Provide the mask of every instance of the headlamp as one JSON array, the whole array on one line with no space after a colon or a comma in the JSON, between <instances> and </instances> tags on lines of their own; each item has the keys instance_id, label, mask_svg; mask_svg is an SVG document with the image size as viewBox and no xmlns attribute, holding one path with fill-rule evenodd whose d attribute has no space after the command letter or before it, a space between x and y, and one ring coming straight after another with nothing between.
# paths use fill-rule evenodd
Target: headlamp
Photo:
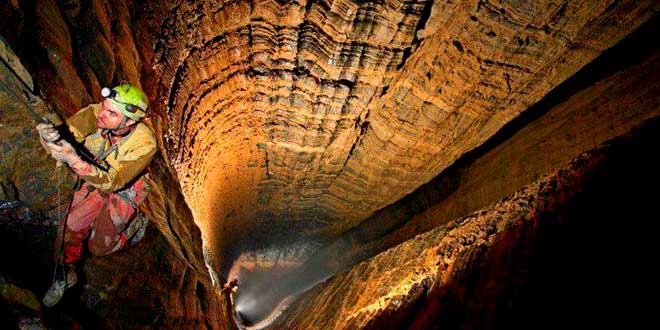
<instances>
[{"instance_id":1,"label":"headlamp","mask_svg":"<svg viewBox=\"0 0 660 330\"><path fill-rule=\"evenodd\" d=\"M107 87L103 87L101 91L101 95L105 98L114 98L117 94L117 92Z\"/></svg>"},{"instance_id":2,"label":"headlamp","mask_svg":"<svg viewBox=\"0 0 660 330\"><path fill-rule=\"evenodd\" d=\"M104 87L101 91L102 96L122 105L123 105L125 110L133 114L134 114L139 110L143 110L138 107L134 105L120 101L116 98L119 94L116 90L108 88L109 87Z\"/></svg>"}]
</instances>

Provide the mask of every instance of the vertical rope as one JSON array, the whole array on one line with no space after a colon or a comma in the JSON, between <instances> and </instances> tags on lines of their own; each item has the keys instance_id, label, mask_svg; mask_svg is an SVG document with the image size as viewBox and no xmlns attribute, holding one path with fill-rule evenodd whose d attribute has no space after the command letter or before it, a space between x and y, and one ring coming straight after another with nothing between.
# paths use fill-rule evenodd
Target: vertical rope
<instances>
[{"instance_id":1,"label":"vertical rope","mask_svg":"<svg viewBox=\"0 0 660 330\"><path fill-rule=\"evenodd\" d=\"M66 224L61 215L61 196L62 174L60 169L57 169L56 172L57 188L56 211L56 216L58 223L58 229L57 236L55 241L56 261L54 266L52 282L51 285L55 283L56 279L58 266L61 266L62 271L65 283L65 286L68 285L65 271L64 266L64 260L63 256L64 250L64 240L65 228Z\"/></svg>"}]
</instances>

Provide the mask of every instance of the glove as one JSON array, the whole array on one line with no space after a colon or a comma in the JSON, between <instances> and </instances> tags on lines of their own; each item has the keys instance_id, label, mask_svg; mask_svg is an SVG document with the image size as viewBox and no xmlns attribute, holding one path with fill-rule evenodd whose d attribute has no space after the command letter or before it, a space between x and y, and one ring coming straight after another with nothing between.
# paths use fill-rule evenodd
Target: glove
<instances>
[{"instance_id":1,"label":"glove","mask_svg":"<svg viewBox=\"0 0 660 330\"><path fill-rule=\"evenodd\" d=\"M69 164L70 166L75 163L81 160L80 156L77 153L73 147L66 141L62 140L59 145L49 142L46 145L49 149L52 157L57 160Z\"/></svg>"},{"instance_id":2,"label":"glove","mask_svg":"<svg viewBox=\"0 0 660 330\"><path fill-rule=\"evenodd\" d=\"M40 136L44 141L49 142L54 142L60 139L60 137L59 133L54 127L52 123L41 123L36 126L36 128Z\"/></svg>"}]
</instances>

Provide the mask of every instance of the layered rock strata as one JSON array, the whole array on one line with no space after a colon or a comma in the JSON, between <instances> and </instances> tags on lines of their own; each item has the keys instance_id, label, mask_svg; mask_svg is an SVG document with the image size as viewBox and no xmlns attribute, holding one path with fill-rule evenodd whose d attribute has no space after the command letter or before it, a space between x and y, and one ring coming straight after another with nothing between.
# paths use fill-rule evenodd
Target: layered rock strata
<instances>
[{"instance_id":1,"label":"layered rock strata","mask_svg":"<svg viewBox=\"0 0 660 330\"><path fill-rule=\"evenodd\" d=\"M152 99L152 122L165 156L155 163L162 177L155 184L162 190L152 202L158 231L152 232L145 242L157 257L126 251L128 255L144 258L149 266L167 259L165 274L182 275L177 281L154 284L163 288L138 289L149 298L133 325L159 321L174 327L182 325L215 327L215 316L200 313L216 303L205 304L190 295L211 296L191 215L178 195L178 180L205 239L216 270L228 270L231 260L246 249L258 250L291 238L330 240L428 181L465 153L484 142L498 130L603 51L658 14L658 1L500 1L329 1L175 1L171 2L75 1L36 0L31 2L8 1L0 10L6 20L0 23L1 30L23 59L48 103L63 117L100 98L98 88L125 80L142 86ZM11 183L3 183L4 198L26 199L26 187L44 202L44 220L54 211L51 168L41 164L49 159L37 155L38 145L11 148L11 153L33 155L36 162L11 162ZM93 290L83 295L96 315L122 315L126 310L93 297L99 292L116 292L92 278ZM494 191L457 211L456 215L510 193L514 188ZM125 260L91 261L92 275L111 268L111 261L130 267ZM10 136L21 136L24 128L12 123ZM182 297L161 298L173 288L182 292ZM114 274L120 282L134 283L122 274ZM447 220L429 216L432 226ZM171 176L168 163L172 163L177 175ZM30 121L21 114L7 117ZM28 127L25 140L34 141ZM12 219L31 219L22 213ZM418 233L421 227L401 232ZM588 102L588 95L577 99Z\"/></svg>"},{"instance_id":2,"label":"layered rock strata","mask_svg":"<svg viewBox=\"0 0 660 330\"><path fill-rule=\"evenodd\" d=\"M62 2L39 0L29 6L13 1L2 7L9 23L2 24L3 34L17 45L48 100L63 116L98 98L98 88L124 79L143 86L152 98L156 132L164 140L168 159L175 166L181 185L211 252L217 256L216 269L229 270L227 262L248 248L266 248L274 241L297 236L335 237L433 178L463 154L477 146L592 59L655 15L659 5L654 1L533 2L507 1L386 1L382 2L318 1L139 2L126 4L120 1Z\"/></svg>"},{"instance_id":3,"label":"layered rock strata","mask_svg":"<svg viewBox=\"0 0 660 330\"><path fill-rule=\"evenodd\" d=\"M316 254L312 259L324 259L336 269L348 266L403 242L410 238L490 204L562 166L581 153L597 146L607 140L622 134L643 121L660 115L660 51L657 44L647 42L660 31L660 21L656 18L596 59L554 90L486 143L463 157L435 178L396 203L380 210Z\"/></svg>"},{"instance_id":4,"label":"layered rock strata","mask_svg":"<svg viewBox=\"0 0 660 330\"><path fill-rule=\"evenodd\" d=\"M217 251L227 251L286 237L291 226L297 234L333 237L360 222L376 210L389 205L437 175L464 153L474 148L595 57L653 16L658 4L651 1L541 2L536 3L472 1L458 3L445 1L379 2L326 1L258 2L232 1L220 4L176 2L153 10L155 38L154 69L168 94L164 100L170 129L167 144L188 200L211 246Z\"/></svg>"},{"instance_id":5,"label":"layered rock strata","mask_svg":"<svg viewBox=\"0 0 660 330\"><path fill-rule=\"evenodd\" d=\"M561 169L479 211L418 236L363 262L319 285L301 297L270 329L432 329L561 327L602 325L641 326L652 319L652 314L635 296L654 280L652 273L644 261L651 257L652 228L657 227L649 219L658 218L652 196L644 192L660 183L657 171L658 161L648 153L660 144L659 122L656 118L626 137L611 141L600 149L583 154Z\"/></svg>"}]
</instances>

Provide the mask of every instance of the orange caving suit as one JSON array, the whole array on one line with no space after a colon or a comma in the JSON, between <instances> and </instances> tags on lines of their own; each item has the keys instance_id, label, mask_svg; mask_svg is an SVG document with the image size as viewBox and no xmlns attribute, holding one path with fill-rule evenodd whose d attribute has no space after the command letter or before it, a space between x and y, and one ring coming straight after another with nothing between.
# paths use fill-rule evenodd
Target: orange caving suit
<instances>
[{"instance_id":1,"label":"orange caving suit","mask_svg":"<svg viewBox=\"0 0 660 330\"><path fill-rule=\"evenodd\" d=\"M155 135L149 127L141 122L133 126L132 130L123 136L112 136L96 126L96 118L101 110L101 104L93 104L80 110L66 121L77 142L82 143L96 157L105 153L105 159L96 161L102 168L90 164L79 170L74 170L83 183L74 193L73 199L68 211L64 239L64 262L68 264L74 263L80 259L82 253L84 240L89 237L88 246L92 255L105 255L117 251L126 244L126 238L123 231L138 212L138 207L146 197L147 187L144 181L145 169L153 157L157 149ZM110 147L111 153L107 152Z\"/></svg>"}]
</instances>

